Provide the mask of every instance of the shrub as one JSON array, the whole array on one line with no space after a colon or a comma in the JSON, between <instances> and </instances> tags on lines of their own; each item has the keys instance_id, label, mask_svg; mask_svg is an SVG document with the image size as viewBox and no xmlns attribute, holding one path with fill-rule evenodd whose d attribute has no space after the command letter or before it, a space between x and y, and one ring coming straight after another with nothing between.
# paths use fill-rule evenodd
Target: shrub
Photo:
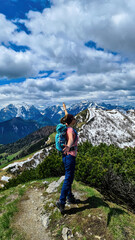
<instances>
[{"instance_id":1,"label":"shrub","mask_svg":"<svg viewBox=\"0 0 135 240\"><path fill-rule=\"evenodd\" d=\"M58 154L56 150L53 150L50 155L46 157L42 163L37 166L36 171L38 177L42 179L42 178L51 177L57 177L62 175L63 173L64 175L64 167L62 162L62 158L61 154Z\"/></svg>"},{"instance_id":2,"label":"shrub","mask_svg":"<svg viewBox=\"0 0 135 240\"><path fill-rule=\"evenodd\" d=\"M29 169L31 170L26 170L19 175L15 178L8 180L10 181L6 183L3 189L4 189L4 190L9 188L12 187L19 185L19 184L24 183L35 179L39 179L38 178L36 174L36 170L34 169Z\"/></svg>"}]
</instances>

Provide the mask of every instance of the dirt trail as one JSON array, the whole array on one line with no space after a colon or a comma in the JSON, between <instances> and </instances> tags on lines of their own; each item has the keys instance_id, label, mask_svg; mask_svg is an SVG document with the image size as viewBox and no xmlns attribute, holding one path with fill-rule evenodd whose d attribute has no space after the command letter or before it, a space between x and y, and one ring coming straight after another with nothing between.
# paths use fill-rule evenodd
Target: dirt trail
<instances>
[{"instance_id":1,"label":"dirt trail","mask_svg":"<svg viewBox=\"0 0 135 240\"><path fill-rule=\"evenodd\" d=\"M45 199L46 198L42 195L44 190L36 188L30 188L26 193L22 198L22 199L19 204L19 210L17 214L15 216L13 220L13 227L19 231L17 232L19 232L25 235L25 239L28 240L52 240L52 239L49 232L45 228L43 225L42 220L41 218L43 213L44 213L43 202Z\"/></svg>"}]
</instances>

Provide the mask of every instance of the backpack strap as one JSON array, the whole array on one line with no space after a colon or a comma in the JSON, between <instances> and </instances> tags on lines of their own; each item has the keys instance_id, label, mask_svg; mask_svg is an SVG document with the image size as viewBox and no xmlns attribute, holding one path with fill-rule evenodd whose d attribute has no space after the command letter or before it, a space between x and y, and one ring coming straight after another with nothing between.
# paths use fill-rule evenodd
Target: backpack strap
<instances>
[{"instance_id":1,"label":"backpack strap","mask_svg":"<svg viewBox=\"0 0 135 240\"><path fill-rule=\"evenodd\" d=\"M75 138L73 144L76 142L78 134L76 130L74 128L73 130L75 134ZM70 148L69 152L72 151L76 150L77 146L74 146Z\"/></svg>"},{"instance_id":2,"label":"backpack strap","mask_svg":"<svg viewBox=\"0 0 135 240\"><path fill-rule=\"evenodd\" d=\"M75 134L75 138L74 143L76 142L78 134L76 130L74 129L73 129Z\"/></svg>"}]
</instances>

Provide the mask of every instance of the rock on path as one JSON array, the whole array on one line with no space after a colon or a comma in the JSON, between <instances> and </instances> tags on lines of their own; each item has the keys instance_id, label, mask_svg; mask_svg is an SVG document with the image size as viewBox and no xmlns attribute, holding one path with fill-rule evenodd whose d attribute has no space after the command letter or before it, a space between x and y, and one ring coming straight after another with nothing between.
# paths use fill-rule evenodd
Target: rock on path
<instances>
[{"instance_id":1,"label":"rock on path","mask_svg":"<svg viewBox=\"0 0 135 240\"><path fill-rule=\"evenodd\" d=\"M20 233L24 233L26 237L26 239L31 240L52 240L52 239L49 232L47 230L47 225L44 225L49 223L49 219L47 219L47 215L45 215L45 212L43 206L44 205L43 202L44 198L42 194L42 190L41 189L33 188L31 189L29 189L23 197L19 204L19 212L15 215L13 223L13 227L15 227ZM45 224L45 220L46 218L46 222Z\"/></svg>"}]
</instances>

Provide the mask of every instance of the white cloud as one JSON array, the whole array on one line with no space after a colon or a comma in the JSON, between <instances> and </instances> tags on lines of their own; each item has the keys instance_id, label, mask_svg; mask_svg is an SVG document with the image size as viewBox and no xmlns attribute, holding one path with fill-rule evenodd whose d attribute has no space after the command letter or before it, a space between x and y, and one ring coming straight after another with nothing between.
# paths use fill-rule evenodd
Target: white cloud
<instances>
[{"instance_id":1,"label":"white cloud","mask_svg":"<svg viewBox=\"0 0 135 240\"><path fill-rule=\"evenodd\" d=\"M129 100L134 99L134 75L135 33L134 28L135 16L134 12L135 2L132 0L112 0L108 1L100 0L93 0L89 1L85 0L52 0L53 4L51 8L45 9L42 13L33 11L29 11L26 19L15 20L14 22L7 20L4 15L0 14L0 26L1 28L0 41L6 44L10 42L19 46L26 46L30 49L22 53L3 46L0 47L1 54L0 57L0 74L1 78L5 77L9 78L27 77L26 81L20 84L13 84L1 87L0 93L5 97L11 97L16 93L16 101L21 101L24 97L28 100L31 96L31 101L48 101L49 98L56 101L62 99L76 98L83 98L102 99L125 99ZM100 51L86 47L84 44L90 40L96 42L97 46L105 49L105 51ZM16 31L16 20L24 24L31 33L29 34L23 31ZM38 77L42 76L39 71L55 70L48 78L31 79L32 76ZM65 72L65 80L58 81L61 72ZM120 53L116 55L108 52L108 50Z\"/></svg>"},{"instance_id":2,"label":"white cloud","mask_svg":"<svg viewBox=\"0 0 135 240\"><path fill-rule=\"evenodd\" d=\"M0 43L8 43L9 40L10 42L10 38L14 32L17 28L12 22L6 19L5 15L1 14L0 15Z\"/></svg>"},{"instance_id":3,"label":"white cloud","mask_svg":"<svg viewBox=\"0 0 135 240\"><path fill-rule=\"evenodd\" d=\"M0 77L4 78L5 77L10 78L8 79L13 78L26 77L30 75L32 76L38 73L38 72L35 68L35 63L33 55L28 51L29 52L15 52L15 51L11 49L7 49L6 47L2 46L0 46Z\"/></svg>"},{"instance_id":4,"label":"white cloud","mask_svg":"<svg viewBox=\"0 0 135 240\"><path fill-rule=\"evenodd\" d=\"M17 103L25 101L36 105L39 104L46 104L48 101L56 103L56 102L69 101L72 99L72 101L82 99L89 99L95 101L104 100L102 101L125 102L133 102L135 99L135 84L134 86L135 78L134 71L135 65L131 64L127 65L123 65L122 68L126 70L122 71L101 73L90 73L86 75L78 75L77 73L73 73L68 76L63 80L59 81L51 77L43 78L36 78L38 79L29 78L22 83L17 84L13 84L1 86L0 91L0 101L4 101L7 98ZM127 85L127 78L129 83L131 83Z\"/></svg>"}]
</instances>

